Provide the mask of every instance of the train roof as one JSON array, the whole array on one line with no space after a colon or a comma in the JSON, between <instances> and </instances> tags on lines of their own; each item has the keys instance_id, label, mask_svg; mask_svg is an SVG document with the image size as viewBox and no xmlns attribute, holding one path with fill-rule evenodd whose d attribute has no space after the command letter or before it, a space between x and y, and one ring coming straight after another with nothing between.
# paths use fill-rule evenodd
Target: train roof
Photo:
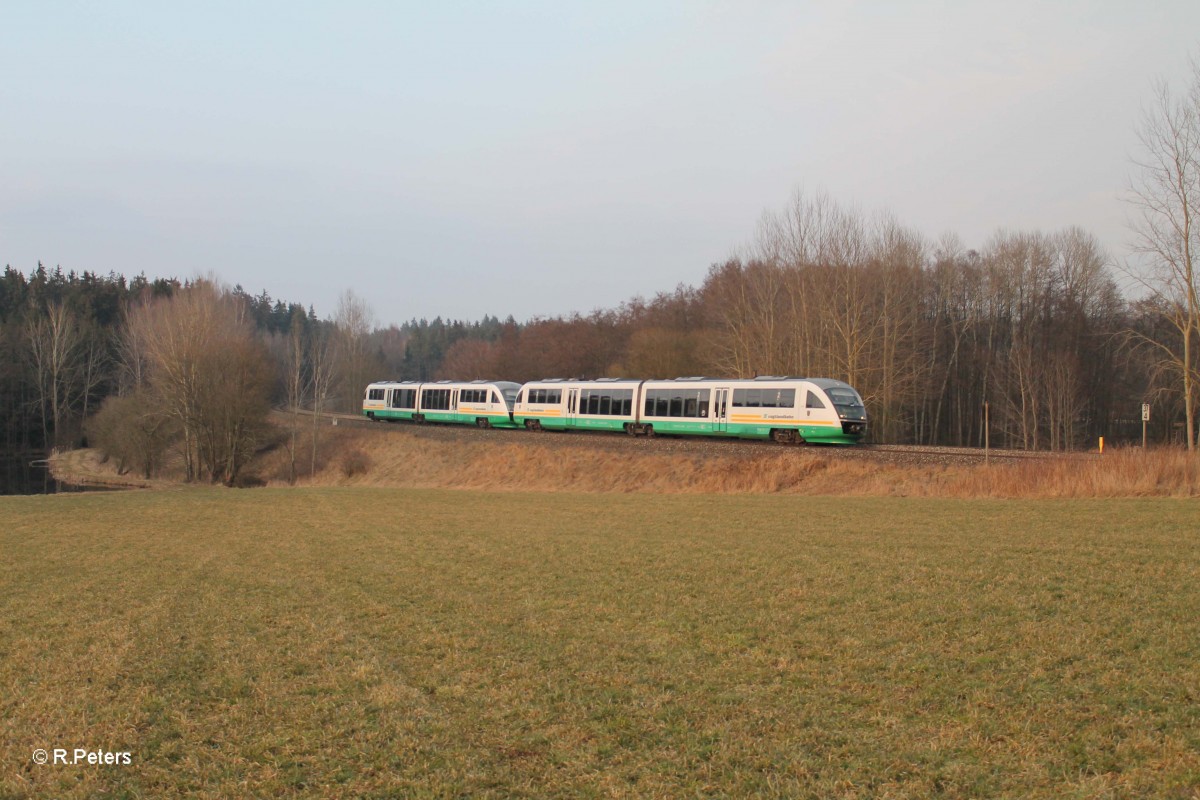
<instances>
[{"instance_id":1,"label":"train roof","mask_svg":"<svg viewBox=\"0 0 1200 800\"><path fill-rule=\"evenodd\" d=\"M813 378L797 376L757 376L753 378L719 378L700 376L682 376L674 378L656 378L652 379L626 378L567 379L561 378L550 378L528 381L525 385L557 384L640 383L713 383L726 384L730 383L803 382L811 383L821 388L849 387L847 383L836 379L826 378Z\"/></svg>"},{"instance_id":2,"label":"train roof","mask_svg":"<svg viewBox=\"0 0 1200 800\"><path fill-rule=\"evenodd\" d=\"M826 378L813 378L797 376L757 376L753 378L716 378L697 376L693 377L679 377L671 379L654 379L645 381L649 383L740 383L793 382L810 382L822 388L850 385L838 380Z\"/></svg>"},{"instance_id":3,"label":"train roof","mask_svg":"<svg viewBox=\"0 0 1200 800\"><path fill-rule=\"evenodd\" d=\"M370 386L386 387L395 386L420 386L479 385L492 385L500 387L518 387L522 385L512 381L475 379L470 381L453 381L449 380L433 381L415 381L409 380L399 381L385 380L372 382Z\"/></svg>"}]
</instances>

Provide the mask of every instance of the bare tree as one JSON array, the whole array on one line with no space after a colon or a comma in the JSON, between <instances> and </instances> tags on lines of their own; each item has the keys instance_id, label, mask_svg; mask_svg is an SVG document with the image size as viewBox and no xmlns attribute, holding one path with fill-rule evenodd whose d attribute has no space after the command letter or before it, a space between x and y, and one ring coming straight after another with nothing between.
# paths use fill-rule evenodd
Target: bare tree
<instances>
[{"instance_id":1,"label":"bare tree","mask_svg":"<svg viewBox=\"0 0 1200 800\"><path fill-rule=\"evenodd\" d=\"M146 383L153 396L182 432L182 445L186 479L193 480L206 471L212 481L233 484L261 437L263 422L269 407L269 365L261 344L254 337L243 303L210 281L200 280L171 296L137 308L129 315L127 336L142 349L146 365Z\"/></svg>"},{"instance_id":2,"label":"bare tree","mask_svg":"<svg viewBox=\"0 0 1200 800\"><path fill-rule=\"evenodd\" d=\"M289 423L288 451L289 455L289 482L293 484L297 481L296 466L296 453L299 430L299 410L304 398L305 389L307 384L305 380L306 348L304 324L305 318L304 312L298 310L293 315L289 331L285 343L285 350L283 359L286 402L288 407Z\"/></svg>"},{"instance_id":3,"label":"bare tree","mask_svg":"<svg viewBox=\"0 0 1200 800\"><path fill-rule=\"evenodd\" d=\"M352 413L361 410L361 396L367 384L374 378L374 360L368 348L368 342L375 323L374 313L368 303L349 289L340 296L334 322L337 332L338 357L341 363L341 406L343 410Z\"/></svg>"},{"instance_id":4,"label":"bare tree","mask_svg":"<svg viewBox=\"0 0 1200 800\"><path fill-rule=\"evenodd\" d=\"M74 314L61 303L51 303L44 315L38 314L31 318L26 329L29 358L41 413L44 440L49 447L52 442L50 430L54 431L55 445L70 405L77 399L80 388L80 372L88 353L81 328Z\"/></svg>"},{"instance_id":5,"label":"bare tree","mask_svg":"<svg viewBox=\"0 0 1200 800\"><path fill-rule=\"evenodd\" d=\"M1155 86L1153 103L1146 111L1137 132L1141 150L1134 163L1140 170L1130 187L1127 199L1134 212L1130 224L1134 237L1134 252L1141 257L1148 272L1134 274L1157 299L1166 319L1178 334L1177 347L1162 340L1150 342L1177 374L1181 384L1187 430L1185 438L1189 450L1195 450L1195 431L1197 372L1197 348L1200 343L1200 314L1195 259L1200 247L1200 226L1196 217L1200 206L1200 62L1193 61L1191 83L1187 94L1175 95L1164 81Z\"/></svg>"},{"instance_id":6,"label":"bare tree","mask_svg":"<svg viewBox=\"0 0 1200 800\"><path fill-rule=\"evenodd\" d=\"M328 403L331 389L337 376L338 353L336 339L327 324L316 324L308 341L308 360L309 366L308 393L312 401L312 444L310 460L310 475L315 475L318 457L319 437L319 427Z\"/></svg>"}]
</instances>

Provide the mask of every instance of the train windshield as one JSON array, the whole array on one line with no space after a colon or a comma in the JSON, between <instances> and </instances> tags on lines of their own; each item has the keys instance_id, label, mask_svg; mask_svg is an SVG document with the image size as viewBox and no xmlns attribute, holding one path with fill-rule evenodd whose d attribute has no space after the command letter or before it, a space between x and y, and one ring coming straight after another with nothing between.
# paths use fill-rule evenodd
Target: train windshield
<instances>
[{"instance_id":1,"label":"train windshield","mask_svg":"<svg viewBox=\"0 0 1200 800\"><path fill-rule=\"evenodd\" d=\"M842 419L865 419L865 408L855 393L849 389L832 388L825 390Z\"/></svg>"},{"instance_id":2,"label":"train windshield","mask_svg":"<svg viewBox=\"0 0 1200 800\"><path fill-rule=\"evenodd\" d=\"M503 393L504 400L507 406L510 411L515 408L515 406L517 399L518 390L514 389L505 389Z\"/></svg>"}]
</instances>

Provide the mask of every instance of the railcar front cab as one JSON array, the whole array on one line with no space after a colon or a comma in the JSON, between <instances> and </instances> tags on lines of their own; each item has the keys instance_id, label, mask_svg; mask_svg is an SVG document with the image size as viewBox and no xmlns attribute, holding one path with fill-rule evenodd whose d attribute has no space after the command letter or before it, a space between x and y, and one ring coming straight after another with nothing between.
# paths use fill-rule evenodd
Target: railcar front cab
<instances>
[{"instance_id":1,"label":"railcar front cab","mask_svg":"<svg viewBox=\"0 0 1200 800\"><path fill-rule=\"evenodd\" d=\"M864 403L858 392L846 383L830 379L811 379L810 382L823 391L827 399L834 407L844 435L848 440L857 442L867 434L868 420Z\"/></svg>"},{"instance_id":2,"label":"railcar front cab","mask_svg":"<svg viewBox=\"0 0 1200 800\"><path fill-rule=\"evenodd\" d=\"M852 387L838 380L762 376L751 380L716 380L704 378L683 378L670 381L648 381L643 384L639 418L630 432L642 434L707 435L736 438L769 439L782 443L854 444L866 434L867 417L861 399Z\"/></svg>"}]
</instances>

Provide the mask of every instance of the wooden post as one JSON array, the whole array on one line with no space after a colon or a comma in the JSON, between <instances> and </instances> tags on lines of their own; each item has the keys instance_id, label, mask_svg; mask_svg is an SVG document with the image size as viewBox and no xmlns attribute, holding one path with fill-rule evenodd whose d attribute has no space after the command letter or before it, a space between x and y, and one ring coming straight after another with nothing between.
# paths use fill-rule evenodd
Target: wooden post
<instances>
[{"instance_id":1,"label":"wooden post","mask_svg":"<svg viewBox=\"0 0 1200 800\"><path fill-rule=\"evenodd\" d=\"M989 418L989 404L986 400L984 403L984 429L985 451L985 466L990 465L990 441Z\"/></svg>"}]
</instances>

